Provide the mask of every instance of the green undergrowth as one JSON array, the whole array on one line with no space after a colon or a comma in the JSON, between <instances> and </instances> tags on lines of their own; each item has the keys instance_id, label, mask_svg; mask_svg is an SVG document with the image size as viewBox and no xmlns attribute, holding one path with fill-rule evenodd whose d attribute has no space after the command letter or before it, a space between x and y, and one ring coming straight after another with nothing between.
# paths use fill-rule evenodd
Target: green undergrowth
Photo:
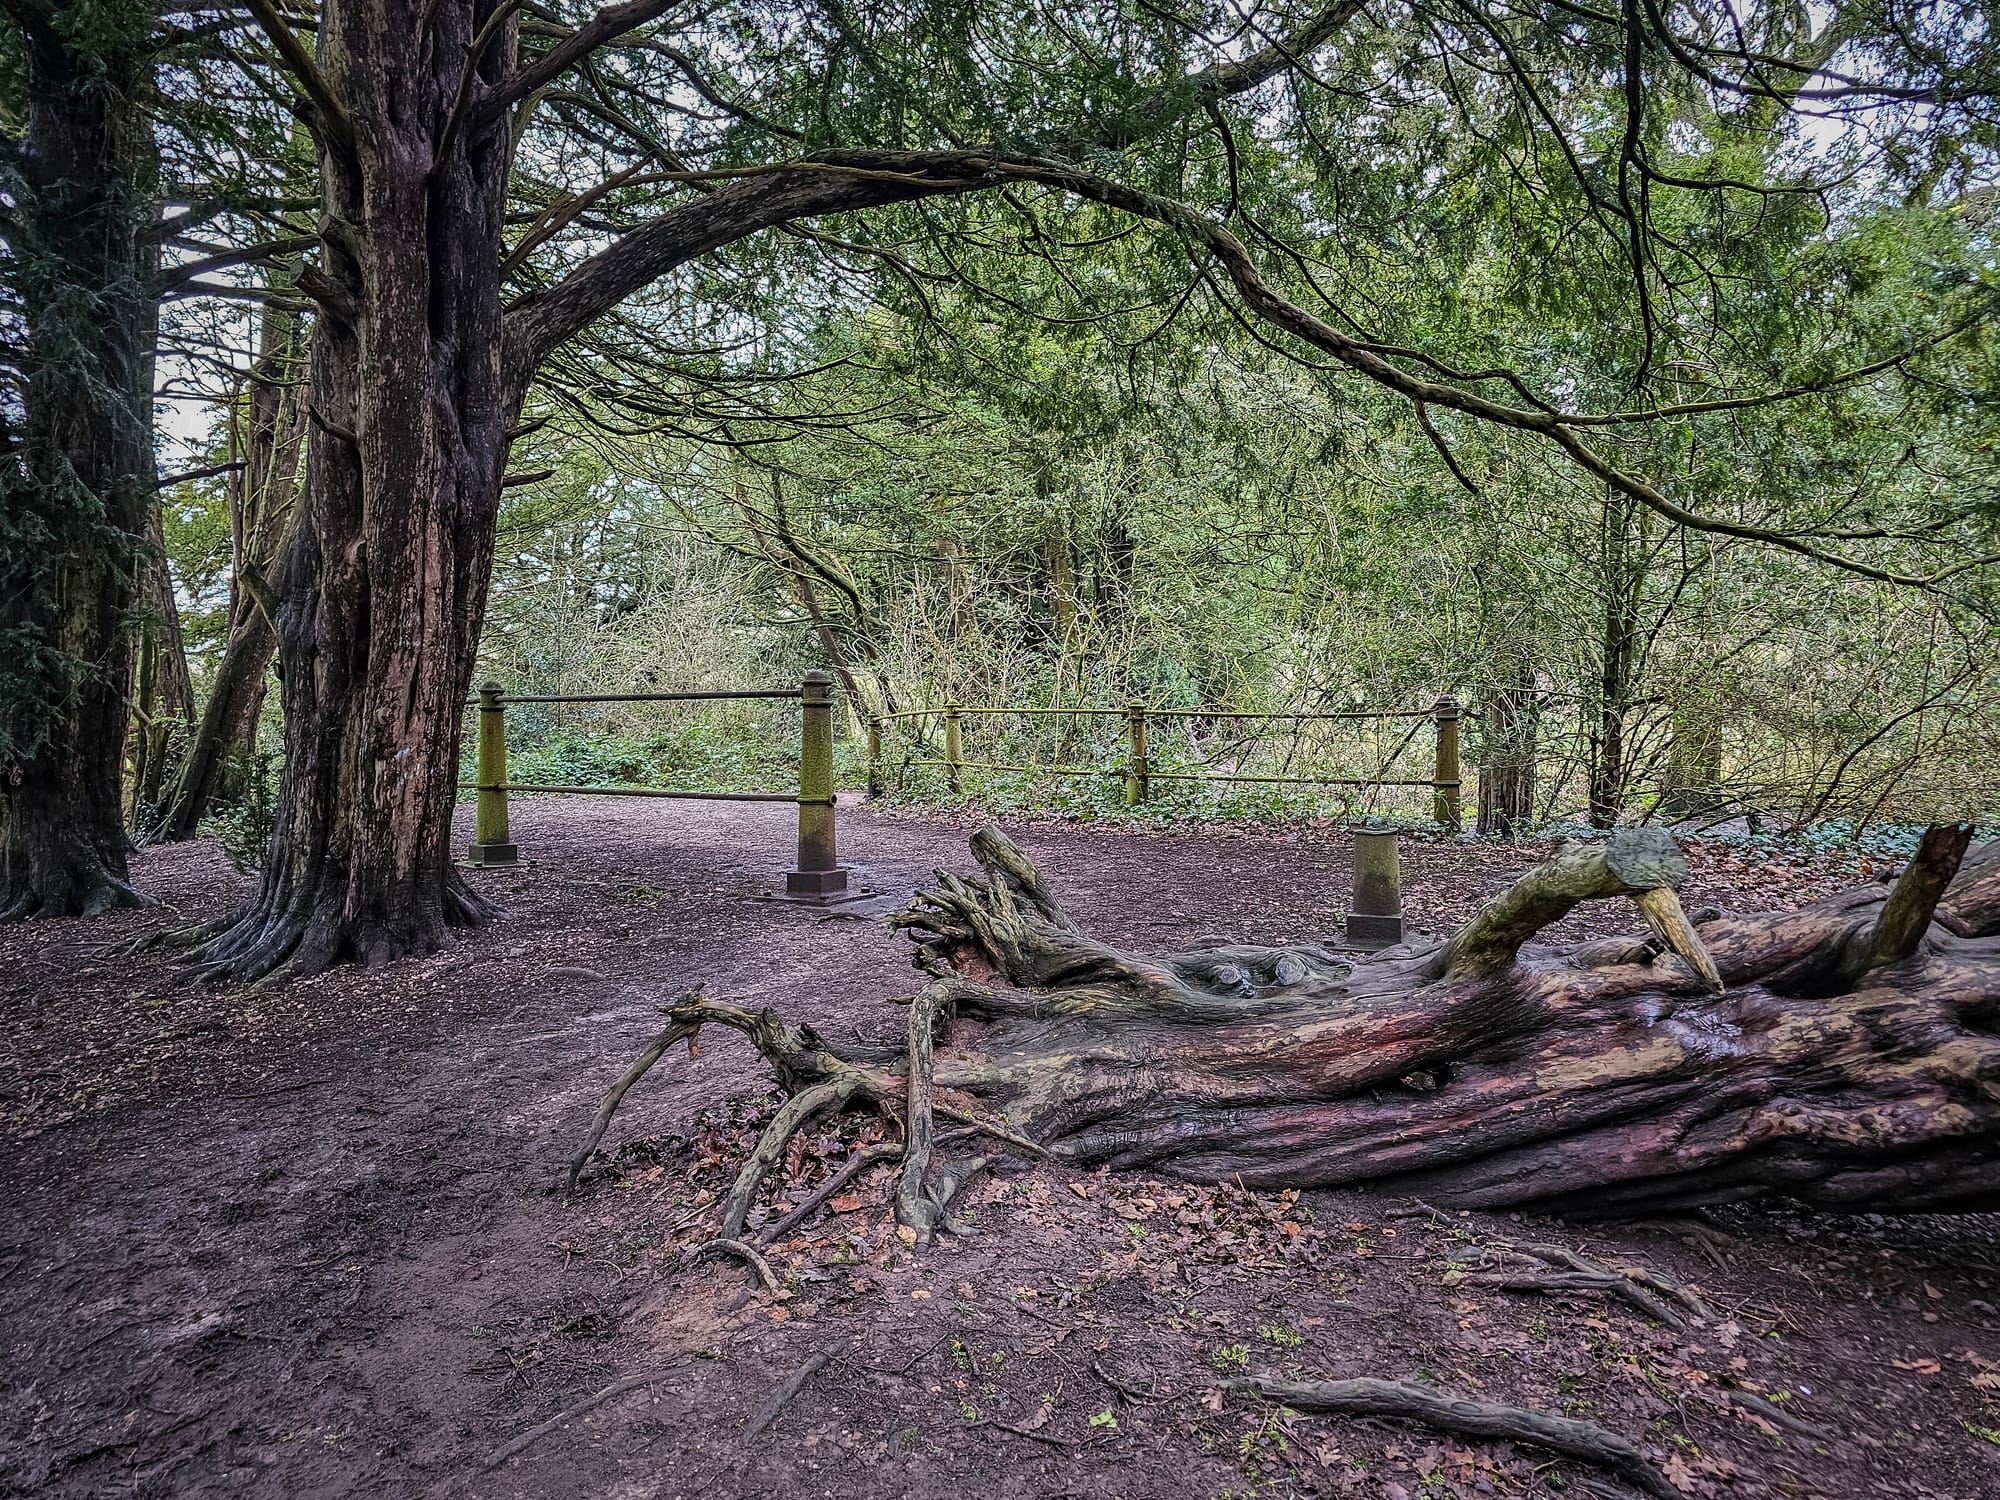
<instances>
[{"instance_id":1,"label":"green undergrowth","mask_svg":"<svg viewBox=\"0 0 2000 1500\"><path fill-rule=\"evenodd\" d=\"M511 786L594 786L713 791L796 791L798 779L796 732L770 740L729 733L714 725L693 721L643 736L560 731L536 737L510 736L507 779ZM855 745L836 742L836 779L842 785L858 785L866 778ZM470 798L476 775L475 746L468 737L460 768L461 800Z\"/></svg>"}]
</instances>

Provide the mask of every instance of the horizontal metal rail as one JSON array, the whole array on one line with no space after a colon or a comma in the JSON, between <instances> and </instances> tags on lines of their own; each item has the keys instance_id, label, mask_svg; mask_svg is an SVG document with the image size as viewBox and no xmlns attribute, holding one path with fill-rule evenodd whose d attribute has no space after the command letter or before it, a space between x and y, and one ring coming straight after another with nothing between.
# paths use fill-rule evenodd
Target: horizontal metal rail
<instances>
[{"instance_id":1,"label":"horizontal metal rail","mask_svg":"<svg viewBox=\"0 0 2000 1500\"><path fill-rule=\"evenodd\" d=\"M880 721L945 716L954 712L961 717L986 715L1127 717L1131 712L1141 712L1152 718L1168 717L1246 720L1351 721L1394 719L1432 720L1433 710L1383 710L1327 712L1305 711L1254 711L1146 708L1139 710L1120 708L981 707L962 706L955 709L942 707L901 710L874 716Z\"/></svg>"},{"instance_id":2,"label":"horizontal metal rail","mask_svg":"<svg viewBox=\"0 0 2000 1500\"><path fill-rule=\"evenodd\" d=\"M1352 778L1329 777L1292 777L1210 771L1172 772L1148 770L1148 779L1201 781L1214 780L1282 784L1375 787L1401 786L1422 787L1457 786L1455 782L1440 783L1430 779ZM956 763L960 769L980 769L1081 778L1101 776L1122 776L1128 773L1123 766L1103 768L1031 766L962 760ZM912 758L897 763L904 766L949 767L952 763L944 760Z\"/></svg>"},{"instance_id":3,"label":"horizontal metal rail","mask_svg":"<svg viewBox=\"0 0 2000 1500\"><path fill-rule=\"evenodd\" d=\"M802 696L800 688L774 688L767 689L556 695L526 695L500 694L502 704L541 704L732 700L749 699L798 699ZM466 699L467 706L477 706L479 698Z\"/></svg>"},{"instance_id":4,"label":"horizontal metal rail","mask_svg":"<svg viewBox=\"0 0 2000 1500\"><path fill-rule=\"evenodd\" d=\"M959 707L955 709L939 707L901 710L875 716L881 721L928 717L942 717L954 713L960 716L1015 714L1025 716L1114 717L1123 718L1128 714L1126 709L1089 708L1005 707Z\"/></svg>"},{"instance_id":5,"label":"horizontal metal rail","mask_svg":"<svg viewBox=\"0 0 2000 1500\"><path fill-rule=\"evenodd\" d=\"M1155 718L1168 717L1246 720L1347 721L1394 719L1433 719L1433 710L1388 710L1327 712L1305 711L1274 711L1268 712L1191 709L1146 709L1147 716Z\"/></svg>"},{"instance_id":6,"label":"horizontal metal rail","mask_svg":"<svg viewBox=\"0 0 2000 1500\"><path fill-rule=\"evenodd\" d=\"M738 792L599 786L574 786L513 783L487 784L460 782L459 789L511 793L541 793L691 800L803 803L814 805L832 805L834 799L808 799L791 792Z\"/></svg>"},{"instance_id":7,"label":"horizontal metal rail","mask_svg":"<svg viewBox=\"0 0 2000 1500\"><path fill-rule=\"evenodd\" d=\"M1120 776L1124 774L1123 768L1034 766L961 760L954 764L963 769L979 769L1073 777ZM946 767L955 763L943 760L912 758L898 763L904 766L921 766Z\"/></svg>"},{"instance_id":8,"label":"horizontal metal rail","mask_svg":"<svg viewBox=\"0 0 2000 1500\"><path fill-rule=\"evenodd\" d=\"M1430 779L1299 777L1209 771L1189 772L1168 772L1148 770L1148 778L1158 780L1214 780L1281 784L1380 787L1398 786L1423 787L1458 786L1457 782L1440 782Z\"/></svg>"}]
</instances>

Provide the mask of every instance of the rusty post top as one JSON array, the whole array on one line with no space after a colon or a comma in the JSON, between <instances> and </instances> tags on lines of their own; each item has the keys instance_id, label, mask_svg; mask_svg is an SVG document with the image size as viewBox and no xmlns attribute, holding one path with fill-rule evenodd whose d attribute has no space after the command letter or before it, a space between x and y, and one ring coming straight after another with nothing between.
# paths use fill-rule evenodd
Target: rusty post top
<instances>
[{"instance_id":1,"label":"rusty post top","mask_svg":"<svg viewBox=\"0 0 2000 1500\"><path fill-rule=\"evenodd\" d=\"M815 699L831 699L835 680L833 675L825 669L815 668L805 673L802 682L802 696Z\"/></svg>"},{"instance_id":2,"label":"rusty post top","mask_svg":"<svg viewBox=\"0 0 2000 1500\"><path fill-rule=\"evenodd\" d=\"M1457 699L1448 691L1439 696L1432 712L1438 717L1456 717L1460 714L1461 708Z\"/></svg>"},{"instance_id":3,"label":"rusty post top","mask_svg":"<svg viewBox=\"0 0 2000 1500\"><path fill-rule=\"evenodd\" d=\"M494 680L490 680L481 684L478 690L482 697L488 697L501 694L504 690L501 684Z\"/></svg>"}]
</instances>

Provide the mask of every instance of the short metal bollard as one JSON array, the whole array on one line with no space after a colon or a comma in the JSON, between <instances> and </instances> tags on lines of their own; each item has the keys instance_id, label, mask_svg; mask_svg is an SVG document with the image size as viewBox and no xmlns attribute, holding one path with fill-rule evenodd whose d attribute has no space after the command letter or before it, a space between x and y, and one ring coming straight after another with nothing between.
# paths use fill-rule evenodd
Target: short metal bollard
<instances>
[{"instance_id":1,"label":"short metal bollard","mask_svg":"<svg viewBox=\"0 0 2000 1500\"><path fill-rule=\"evenodd\" d=\"M1438 699L1433 710L1436 738L1433 784L1434 788L1434 822L1456 833L1462 826L1462 790L1459 735L1462 710L1455 698L1446 693Z\"/></svg>"},{"instance_id":2,"label":"short metal bollard","mask_svg":"<svg viewBox=\"0 0 2000 1500\"><path fill-rule=\"evenodd\" d=\"M963 762L960 706L954 701L946 705L944 717L944 757L948 788L953 795L962 795L963 785L962 768Z\"/></svg>"},{"instance_id":3,"label":"short metal bollard","mask_svg":"<svg viewBox=\"0 0 2000 1500\"><path fill-rule=\"evenodd\" d=\"M1128 806L1147 803L1150 793L1150 775L1147 710L1143 701L1134 699L1127 703L1128 755L1124 800Z\"/></svg>"},{"instance_id":4,"label":"short metal bollard","mask_svg":"<svg viewBox=\"0 0 2000 1500\"><path fill-rule=\"evenodd\" d=\"M479 688L475 840L467 851L470 863L487 867L515 866L519 861L517 846L510 839L507 793L507 751L505 729L505 705L501 685L490 681Z\"/></svg>"},{"instance_id":5,"label":"short metal bollard","mask_svg":"<svg viewBox=\"0 0 2000 1500\"><path fill-rule=\"evenodd\" d=\"M816 670L806 673L801 686L802 720L798 804L797 867L786 872L786 893L793 896L826 897L846 891L848 870L837 863L832 735L834 679L828 671Z\"/></svg>"},{"instance_id":6,"label":"short metal bollard","mask_svg":"<svg viewBox=\"0 0 2000 1500\"><path fill-rule=\"evenodd\" d=\"M1345 927L1348 946L1369 951L1392 946L1404 940L1398 834L1392 830L1355 830L1354 879L1352 903Z\"/></svg>"}]
</instances>

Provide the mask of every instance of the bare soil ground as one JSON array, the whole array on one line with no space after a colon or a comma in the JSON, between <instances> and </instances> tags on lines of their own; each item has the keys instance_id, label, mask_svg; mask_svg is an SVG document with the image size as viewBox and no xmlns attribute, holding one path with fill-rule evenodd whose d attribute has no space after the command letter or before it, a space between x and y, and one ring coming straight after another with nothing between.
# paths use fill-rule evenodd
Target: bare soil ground
<instances>
[{"instance_id":1,"label":"bare soil ground","mask_svg":"<svg viewBox=\"0 0 2000 1500\"><path fill-rule=\"evenodd\" d=\"M1689 1496L2000 1496L2000 1229L1992 1218L1836 1219L1763 1206L1671 1225L1528 1224L1491 1216L1408 1217L1412 1204L1366 1193L1261 1194L1038 1167L999 1173L972 1192L979 1236L912 1257L894 1237L881 1168L772 1248L783 1291L752 1290L740 1264L683 1261L772 1100L755 1056L723 1035L641 1083L577 1197L555 1187L603 1089L659 1027L652 1006L702 979L712 994L890 1038L904 1025L889 997L913 987L903 944L872 923L761 900L791 852L784 808L543 800L518 805L515 828L533 868L479 875L509 916L440 957L248 994L182 986L167 952L118 957L116 942L224 912L248 887L206 844L142 855L136 875L174 910L0 930L0 1349L0 1493L77 1496L1273 1496L1442 1497L1622 1493L1601 1475L1542 1453L1386 1423L1306 1417L1221 1394L1231 1373L1389 1376L1589 1419L1640 1442ZM1268 941L1332 931L1349 881L1349 844L1335 830L1153 832L1013 826L1092 930L1141 948L1215 931ZM1676 1332L1591 1295L1537 1296L1451 1284L1474 1243L1554 1240L1692 1282L1727 1321ZM844 850L884 893L906 894L938 864L965 868L962 825L842 809ZM1445 927L1543 850L1411 844L1404 855L1413 919ZM1690 905L1785 905L1846 882L1822 860L1775 868L1698 847ZM771 1216L839 1168L859 1120L807 1137L771 1186Z\"/></svg>"}]
</instances>

